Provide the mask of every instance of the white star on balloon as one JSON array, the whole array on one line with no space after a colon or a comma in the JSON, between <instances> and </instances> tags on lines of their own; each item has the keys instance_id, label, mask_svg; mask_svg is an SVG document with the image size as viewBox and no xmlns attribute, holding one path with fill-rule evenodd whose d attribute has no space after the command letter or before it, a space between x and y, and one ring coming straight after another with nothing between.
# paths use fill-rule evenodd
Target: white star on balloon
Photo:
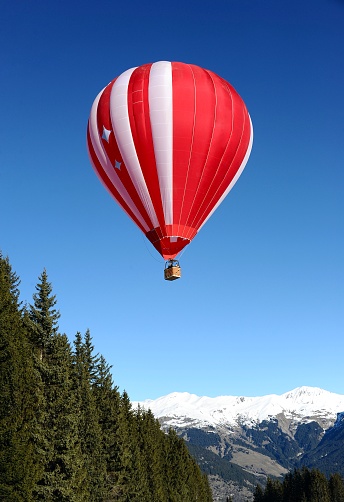
<instances>
[{"instance_id":1,"label":"white star on balloon","mask_svg":"<svg viewBox=\"0 0 344 502\"><path fill-rule=\"evenodd\" d=\"M115 163L115 167L114 165L115 168L120 170L121 166L121 162L120 162L116 160Z\"/></svg>"},{"instance_id":2,"label":"white star on balloon","mask_svg":"<svg viewBox=\"0 0 344 502\"><path fill-rule=\"evenodd\" d=\"M109 142L109 138L111 131L111 130L106 129L104 125L103 128L103 130L102 139L107 140L105 141Z\"/></svg>"}]
</instances>

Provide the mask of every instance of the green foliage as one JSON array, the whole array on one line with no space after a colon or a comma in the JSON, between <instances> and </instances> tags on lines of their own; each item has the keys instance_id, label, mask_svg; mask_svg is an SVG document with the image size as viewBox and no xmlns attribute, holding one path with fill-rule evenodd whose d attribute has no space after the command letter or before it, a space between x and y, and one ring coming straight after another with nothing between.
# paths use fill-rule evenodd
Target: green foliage
<instances>
[{"instance_id":1,"label":"green foliage","mask_svg":"<svg viewBox=\"0 0 344 502\"><path fill-rule=\"evenodd\" d=\"M93 383L97 358L93 353L93 347L89 331L87 331L83 341L79 332L77 335L74 344L73 385L74 395L78 404L79 412L78 427L81 444L82 457L84 461L84 467L87 474L85 482L88 489L90 500L103 500L106 472L105 460L102 452L103 446L100 420L96 400Z\"/></svg>"},{"instance_id":2,"label":"green foliage","mask_svg":"<svg viewBox=\"0 0 344 502\"><path fill-rule=\"evenodd\" d=\"M212 497L208 481L189 452L184 442L172 430L166 435L151 412L141 409L133 410L127 392L119 393L112 380L111 369L104 357L95 353L90 332L76 334L72 347L66 335L58 332L59 314L46 271L40 275L32 303L27 309L21 307L19 300L18 278L12 271L8 260L0 256L0 499L9 502L187 502L210 502Z\"/></svg>"},{"instance_id":3,"label":"green foliage","mask_svg":"<svg viewBox=\"0 0 344 502\"><path fill-rule=\"evenodd\" d=\"M46 355L52 336L57 334L58 330L58 326L57 323L60 316L59 312L54 307L56 304L56 297L52 293L52 285L48 281L46 270L44 269L39 279L40 282L36 285L36 292L33 296L34 301L34 305L30 305L29 316L32 322L31 325L31 339L39 358L42 363L45 359Z\"/></svg>"},{"instance_id":4,"label":"green foliage","mask_svg":"<svg viewBox=\"0 0 344 502\"><path fill-rule=\"evenodd\" d=\"M344 484L343 480L340 475L338 473L331 475L331 476L329 480L329 486L330 498L331 502L344 502Z\"/></svg>"},{"instance_id":5,"label":"green foliage","mask_svg":"<svg viewBox=\"0 0 344 502\"><path fill-rule=\"evenodd\" d=\"M310 470L304 467L300 470L295 469L294 471L287 474L282 482L268 478L266 486L264 490L258 485L254 493L254 502L340 502L344 501L344 484L343 480L339 474L332 475L329 480L317 469Z\"/></svg>"},{"instance_id":6,"label":"green foliage","mask_svg":"<svg viewBox=\"0 0 344 502\"><path fill-rule=\"evenodd\" d=\"M37 381L34 369L30 344L27 339L27 332L24 320L24 314L19 303L19 279L12 270L8 260L2 257L0 252L0 500L28 502L32 500L32 491L40 475L40 469L38 458L35 454L34 444L37 433L36 423L37 403L35 396Z\"/></svg>"},{"instance_id":7,"label":"green foliage","mask_svg":"<svg viewBox=\"0 0 344 502\"><path fill-rule=\"evenodd\" d=\"M258 484L255 489L254 494L254 502L263 502L264 498L264 493L262 487Z\"/></svg>"}]
</instances>

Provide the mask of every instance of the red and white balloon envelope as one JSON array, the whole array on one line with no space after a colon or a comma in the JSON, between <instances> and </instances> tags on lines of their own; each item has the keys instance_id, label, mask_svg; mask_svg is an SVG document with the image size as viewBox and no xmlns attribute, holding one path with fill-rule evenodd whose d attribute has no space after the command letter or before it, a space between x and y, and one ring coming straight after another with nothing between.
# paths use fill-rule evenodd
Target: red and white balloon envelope
<instances>
[{"instance_id":1,"label":"red and white balloon envelope","mask_svg":"<svg viewBox=\"0 0 344 502\"><path fill-rule=\"evenodd\" d=\"M176 257L191 241L233 187L245 166L251 151L253 136L252 124L245 104L240 96L228 82L214 73L198 66L179 62L161 61L129 69L113 80L98 94L92 106L87 131L87 146L92 165L100 179L113 197L149 240L170 266L178 264Z\"/></svg>"}]
</instances>

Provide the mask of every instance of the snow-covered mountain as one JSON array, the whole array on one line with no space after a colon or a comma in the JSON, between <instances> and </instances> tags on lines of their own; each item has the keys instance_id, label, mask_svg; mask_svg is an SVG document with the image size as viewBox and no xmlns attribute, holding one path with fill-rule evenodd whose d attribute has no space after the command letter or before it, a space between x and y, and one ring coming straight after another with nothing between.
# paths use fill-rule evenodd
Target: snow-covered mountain
<instances>
[{"instance_id":1,"label":"snow-covered mountain","mask_svg":"<svg viewBox=\"0 0 344 502\"><path fill-rule=\"evenodd\" d=\"M181 393L175 392L154 400L148 399L138 403L133 403L134 407L138 405L146 409L150 409L157 418L162 419L165 425L175 427L198 426L196 427L227 425L225 426L245 425L250 426L283 414L288 419L302 423L312 422L315 418L320 422L324 422L325 427L333 424L337 418L337 414L344 411L344 395L337 394L318 388L304 386L280 395L275 394L259 397L222 396L213 398L199 396L185 392Z\"/></svg>"},{"instance_id":2,"label":"snow-covered mountain","mask_svg":"<svg viewBox=\"0 0 344 502\"><path fill-rule=\"evenodd\" d=\"M191 452L198 460L203 470L209 474L214 494L214 500L224 500L227 495L231 494L233 501L252 500L252 490L257 482L264 482L267 476L282 476L292 469L303 465L320 468L325 473L339 472L344 477L344 428L344 396L313 387L300 387L281 395L270 395L258 397L246 397L240 396L200 397L193 394L176 392L154 400L133 403L134 408L138 406L151 410L164 429L174 428L187 442Z\"/></svg>"}]
</instances>

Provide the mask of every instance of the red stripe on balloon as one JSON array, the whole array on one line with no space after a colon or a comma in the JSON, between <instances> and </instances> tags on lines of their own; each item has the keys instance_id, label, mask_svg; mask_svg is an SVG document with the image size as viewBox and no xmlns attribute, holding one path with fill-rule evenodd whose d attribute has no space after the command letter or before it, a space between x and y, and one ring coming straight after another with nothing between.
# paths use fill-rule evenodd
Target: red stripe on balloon
<instances>
[{"instance_id":1,"label":"red stripe on balloon","mask_svg":"<svg viewBox=\"0 0 344 502\"><path fill-rule=\"evenodd\" d=\"M146 64L135 69L130 78L128 89L128 110L131 132L142 173L158 219L160 227L163 229L165 226L164 216L156 164L152 134L149 111L149 77L151 64Z\"/></svg>"},{"instance_id":2,"label":"red stripe on balloon","mask_svg":"<svg viewBox=\"0 0 344 502\"><path fill-rule=\"evenodd\" d=\"M193 73L190 66L182 63L174 62L172 66L173 111L173 221L179 225L183 225L187 219L183 215L185 199L188 195L186 191L187 184L190 171L191 155L193 147L195 122L195 86Z\"/></svg>"},{"instance_id":3,"label":"red stripe on balloon","mask_svg":"<svg viewBox=\"0 0 344 502\"><path fill-rule=\"evenodd\" d=\"M128 172L124 162L122 158L118 144L112 128L111 117L110 98L113 88L114 80L105 88L100 98L97 111L97 116L98 132L105 150L113 167L115 174L123 184L138 211L149 228L153 228L154 227ZM108 140L102 138L103 132L103 126L111 130Z\"/></svg>"},{"instance_id":4,"label":"red stripe on balloon","mask_svg":"<svg viewBox=\"0 0 344 502\"><path fill-rule=\"evenodd\" d=\"M225 81L211 72L209 72L213 79L215 86L217 98L216 121L211 151L209 157L210 161L207 163L202 181L202 189L195 199L195 204L191 214L189 224L193 227L199 228L222 196L230 184L240 168L248 148L251 134L249 117L246 108L237 92Z\"/></svg>"},{"instance_id":5,"label":"red stripe on balloon","mask_svg":"<svg viewBox=\"0 0 344 502\"><path fill-rule=\"evenodd\" d=\"M143 233L147 233L145 229L135 215L116 189L111 181L106 174L95 153L92 144L89 131L89 125L87 128L87 143L89 155L95 171L98 176L100 180L111 195L121 207L133 221L141 230Z\"/></svg>"},{"instance_id":6,"label":"red stripe on balloon","mask_svg":"<svg viewBox=\"0 0 344 502\"><path fill-rule=\"evenodd\" d=\"M195 199L199 200L202 196L203 191L202 186L202 178L208 160L208 155L211 145L214 127L216 98L212 81L207 72L197 66L189 65L189 70L188 74L184 74L183 84L174 89L174 98L187 91L191 96L190 104L185 103L186 107L189 107L188 116L193 115L192 123L189 122L189 127L188 136L191 140L189 148L189 154L188 163L183 167L187 171L184 187L181 187L182 191L182 199L180 215L178 223L183 225L192 226L192 218L195 205ZM182 114L178 122L183 120Z\"/></svg>"}]
</instances>

